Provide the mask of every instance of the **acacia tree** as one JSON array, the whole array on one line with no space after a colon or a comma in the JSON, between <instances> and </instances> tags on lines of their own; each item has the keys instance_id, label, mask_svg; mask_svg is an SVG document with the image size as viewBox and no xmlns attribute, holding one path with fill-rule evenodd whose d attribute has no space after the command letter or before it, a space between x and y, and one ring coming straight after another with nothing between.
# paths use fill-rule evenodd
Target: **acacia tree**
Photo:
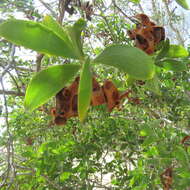
<instances>
[{"instance_id":1,"label":"acacia tree","mask_svg":"<svg viewBox=\"0 0 190 190\"><path fill-rule=\"evenodd\" d=\"M27 20L7 19L0 24L1 46L1 88L3 107L1 115L6 119L2 125L0 167L0 185L1 189L125 189L166 189L190 189L189 132L189 60L189 50L182 46L184 42L183 37L174 24L175 20L169 18L169 26L173 30L180 45L171 44L176 41L169 36L162 40L162 33L156 33L153 46L143 33L145 29L162 28L158 26L151 26L134 15L147 14L142 1L113 1L108 4L102 1L95 1L93 5L87 2L63 1L56 1L49 3L40 0L41 4L46 8L51 16L43 16L33 5L33 1L19 1L3 1L1 5L2 13L5 17L14 15L14 11L23 12ZM31 60L24 61L24 56L18 56L20 45L38 52L35 61ZM176 2L163 1L162 4L166 9L169 17L176 12L171 12L170 7ZM156 1L151 1L154 14L152 18L159 21L160 12L156 12ZM184 8L188 9L186 1L177 1ZM7 82L11 89L6 90ZM73 81L76 76L81 76ZM52 109L53 119L50 113Z\"/></svg>"}]
</instances>

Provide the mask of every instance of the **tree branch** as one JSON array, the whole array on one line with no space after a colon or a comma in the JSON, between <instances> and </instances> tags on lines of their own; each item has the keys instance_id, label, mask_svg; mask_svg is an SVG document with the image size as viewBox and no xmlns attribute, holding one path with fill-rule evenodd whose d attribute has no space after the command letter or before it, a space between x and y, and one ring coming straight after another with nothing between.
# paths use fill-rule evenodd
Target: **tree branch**
<instances>
[{"instance_id":1,"label":"tree branch","mask_svg":"<svg viewBox=\"0 0 190 190\"><path fill-rule=\"evenodd\" d=\"M0 90L0 94L10 95L19 96L25 96L25 93L21 92L12 91L6 90Z\"/></svg>"},{"instance_id":2,"label":"tree branch","mask_svg":"<svg viewBox=\"0 0 190 190\"><path fill-rule=\"evenodd\" d=\"M57 15L48 3L44 2L43 0L39 0L40 3L48 10L49 10L53 17L55 17L57 20L58 16Z\"/></svg>"},{"instance_id":3,"label":"tree branch","mask_svg":"<svg viewBox=\"0 0 190 190\"><path fill-rule=\"evenodd\" d=\"M169 3L165 0L162 2L164 2L166 9L167 14L169 18L169 25L172 30L176 33L176 36L180 44L184 46L184 40L181 35L178 29L175 27L174 26L171 20L171 16L172 18L171 14L168 4Z\"/></svg>"}]
</instances>

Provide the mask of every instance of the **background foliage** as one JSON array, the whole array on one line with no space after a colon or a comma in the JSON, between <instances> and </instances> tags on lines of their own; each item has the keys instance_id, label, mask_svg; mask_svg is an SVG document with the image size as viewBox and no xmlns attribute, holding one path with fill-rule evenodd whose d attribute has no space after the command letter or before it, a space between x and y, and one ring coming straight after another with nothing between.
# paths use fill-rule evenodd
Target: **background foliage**
<instances>
[{"instance_id":1,"label":"background foliage","mask_svg":"<svg viewBox=\"0 0 190 190\"><path fill-rule=\"evenodd\" d=\"M49 102L33 112L26 112L23 105L25 92L30 79L40 70L52 65L74 63L70 59L44 55L16 46L3 39L0 40L0 65L1 99L0 114L1 118L0 155L0 189L23 190L27 189L48 190L59 190L63 189L74 190L106 189L125 190L155 190L164 189L160 176L168 168L173 167L172 178L172 190L190 190L190 150L187 141L185 145L181 142L184 137L189 136L190 118L190 87L189 82L190 78L189 65L189 24L185 15L188 11L177 5L183 3L182 7L187 8L183 1L160 1L150 0L147 4L139 0L124 1L120 0L116 2L98 0L93 2L93 14L89 20L86 28L82 35L84 46L84 50L89 56L94 57L100 53L107 45L114 43L133 45L127 34L127 30L135 26L128 18L138 13L144 13L150 16L159 25L163 25L171 44L176 44L186 48L187 54L183 55L175 47L169 51L168 55L160 55L168 57L160 62L163 67L157 67L157 81L152 87L147 81L143 86L141 81L136 81L130 84L130 80L126 74L106 65L95 65L93 70L99 82L109 79L113 80L117 87L122 91L128 89L132 90L133 101L124 101L123 105L121 110L114 109L111 113L108 113L105 106L91 107L84 123L80 123L78 118L70 119L65 126L54 126L49 112L55 101L53 97ZM42 21L44 15L48 13L64 26L72 25L79 17L88 17L82 8L73 1L73 6L75 10L73 15L68 14L65 8L65 1L44 1L22 0L16 1L8 0L0 2L1 21L11 17L20 17L35 21Z\"/></svg>"}]
</instances>

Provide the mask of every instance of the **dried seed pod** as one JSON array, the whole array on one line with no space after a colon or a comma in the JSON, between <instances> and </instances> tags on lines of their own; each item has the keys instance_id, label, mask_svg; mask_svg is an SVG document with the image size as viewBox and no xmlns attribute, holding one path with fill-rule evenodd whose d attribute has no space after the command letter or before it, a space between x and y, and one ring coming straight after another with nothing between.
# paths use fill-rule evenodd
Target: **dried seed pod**
<instances>
[{"instance_id":1,"label":"dried seed pod","mask_svg":"<svg viewBox=\"0 0 190 190\"><path fill-rule=\"evenodd\" d=\"M59 91L56 95L56 106L51 112L54 118L54 123L57 125L64 125L66 122L68 118L73 117L78 115L77 112L77 97L79 81L79 77L77 77L72 84L68 87L66 87Z\"/></svg>"},{"instance_id":2,"label":"dried seed pod","mask_svg":"<svg viewBox=\"0 0 190 190\"><path fill-rule=\"evenodd\" d=\"M149 17L147 15L143 14L139 14L135 16L140 22L141 23L137 24L135 29L131 30L128 31L128 34L131 40L135 40L135 46L148 54L153 54L155 50L156 45L161 41L165 39L165 31L163 27L157 26L156 25L154 22L150 21Z\"/></svg>"},{"instance_id":3,"label":"dried seed pod","mask_svg":"<svg viewBox=\"0 0 190 190\"><path fill-rule=\"evenodd\" d=\"M190 146L190 136L186 136L182 139L181 143L185 146L188 147L186 146Z\"/></svg>"},{"instance_id":4,"label":"dried seed pod","mask_svg":"<svg viewBox=\"0 0 190 190\"><path fill-rule=\"evenodd\" d=\"M104 104L106 102L105 99L104 93L101 87L98 82L97 82L95 78L93 78L93 89L92 93L91 104L92 106L96 106Z\"/></svg>"},{"instance_id":5,"label":"dried seed pod","mask_svg":"<svg viewBox=\"0 0 190 190\"><path fill-rule=\"evenodd\" d=\"M112 81L108 80L106 80L103 85L103 89L105 96L107 104L108 110L110 112L112 111L114 107L119 106L120 101L119 98L119 93L116 87L113 83Z\"/></svg>"},{"instance_id":6,"label":"dried seed pod","mask_svg":"<svg viewBox=\"0 0 190 190\"><path fill-rule=\"evenodd\" d=\"M164 40L165 40L165 31L163 27L156 26L152 28L154 29L153 30L152 33L154 37L154 43L157 44L161 41Z\"/></svg>"},{"instance_id":7,"label":"dried seed pod","mask_svg":"<svg viewBox=\"0 0 190 190\"><path fill-rule=\"evenodd\" d=\"M160 175L161 181L164 187L164 190L170 190L172 185L173 177L172 173L173 173L171 166L170 168L168 168Z\"/></svg>"},{"instance_id":8,"label":"dried seed pod","mask_svg":"<svg viewBox=\"0 0 190 190\"><path fill-rule=\"evenodd\" d=\"M138 14L134 17L137 18L141 23L141 24L145 26L150 25L150 20L148 16L144 14Z\"/></svg>"},{"instance_id":9,"label":"dried seed pod","mask_svg":"<svg viewBox=\"0 0 190 190\"><path fill-rule=\"evenodd\" d=\"M148 42L142 35L138 34L137 33L135 40L135 45L136 47L141 49L142 50L146 50L149 46Z\"/></svg>"},{"instance_id":10,"label":"dried seed pod","mask_svg":"<svg viewBox=\"0 0 190 190\"><path fill-rule=\"evenodd\" d=\"M65 117L57 116L56 116L54 120L54 123L57 125L64 125L66 123L67 119Z\"/></svg>"}]
</instances>

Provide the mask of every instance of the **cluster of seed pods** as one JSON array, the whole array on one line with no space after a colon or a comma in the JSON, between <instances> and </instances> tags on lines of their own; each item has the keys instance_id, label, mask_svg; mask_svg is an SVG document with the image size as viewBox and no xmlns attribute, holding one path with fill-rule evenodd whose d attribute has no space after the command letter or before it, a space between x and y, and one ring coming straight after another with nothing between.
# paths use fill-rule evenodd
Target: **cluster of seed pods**
<instances>
[{"instance_id":1,"label":"cluster of seed pods","mask_svg":"<svg viewBox=\"0 0 190 190\"><path fill-rule=\"evenodd\" d=\"M153 54L155 51L155 49L159 42L165 39L165 31L163 27L159 26L157 26L154 22L150 21L149 17L147 15L143 14L139 14L134 17L139 20L138 21L139 23L137 24L135 29L131 30L128 31L128 34L131 40L134 40L135 44L136 47L139 48L148 54Z\"/></svg>"},{"instance_id":2,"label":"cluster of seed pods","mask_svg":"<svg viewBox=\"0 0 190 190\"><path fill-rule=\"evenodd\" d=\"M70 86L64 88L56 94L56 106L51 111L54 118L54 123L57 125L64 125L69 118L78 116L78 107L77 103L78 97L78 90L79 82L80 78L78 76ZM96 106L104 104L108 105L107 106L108 111L111 112L115 107L119 107L121 100L126 97L129 98L128 96L130 92L130 91L125 92L121 94L111 80L105 80L102 86L98 83L96 79L93 76L92 85L92 89L91 106Z\"/></svg>"}]
</instances>

